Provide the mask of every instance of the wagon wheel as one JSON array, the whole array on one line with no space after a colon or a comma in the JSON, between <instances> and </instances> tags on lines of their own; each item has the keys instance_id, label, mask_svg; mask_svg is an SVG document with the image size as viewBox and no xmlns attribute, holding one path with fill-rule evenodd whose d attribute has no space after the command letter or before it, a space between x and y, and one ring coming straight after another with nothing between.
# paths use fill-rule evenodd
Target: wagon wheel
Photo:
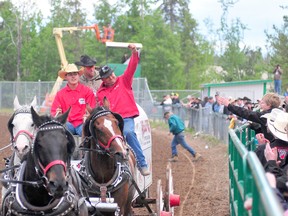
<instances>
[{"instance_id":1,"label":"wagon wheel","mask_svg":"<svg viewBox=\"0 0 288 216\"><path fill-rule=\"evenodd\" d=\"M180 196L176 194L172 193L174 192L173 189L174 188L173 183L172 171L171 167L171 163L169 163L167 164L166 173L166 184L164 198L164 208L167 213L171 213L166 215L168 215L174 216L174 206L179 206L180 204Z\"/></svg>"},{"instance_id":2,"label":"wagon wheel","mask_svg":"<svg viewBox=\"0 0 288 216\"><path fill-rule=\"evenodd\" d=\"M162 187L161 179L159 179L157 183L157 190L156 205L156 210L157 216L160 216L164 206L163 198L163 194Z\"/></svg>"},{"instance_id":3,"label":"wagon wheel","mask_svg":"<svg viewBox=\"0 0 288 216\"><path fill-rule=\"evenodd\" d=\"M172 173L171 164L172 163L168 162L166 170L166 184L164 196L164 207L165 211L170 212L174 215L174 208L172 207L170 207L170 194L173 194L173 180Z\"/></svg>"}]
</instances>

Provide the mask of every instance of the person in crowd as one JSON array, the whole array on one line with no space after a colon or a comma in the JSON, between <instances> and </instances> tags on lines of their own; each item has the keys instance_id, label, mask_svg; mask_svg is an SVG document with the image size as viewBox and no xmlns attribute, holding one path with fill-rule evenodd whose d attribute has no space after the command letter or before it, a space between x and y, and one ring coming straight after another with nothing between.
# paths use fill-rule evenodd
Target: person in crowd
<instances>
[{"instance_id":1,"label":"person in crowd","mask_svg":"<svg viewBox=\"0 0 288 216\"><path fill-rule=\"evenodd\" d=\"M75 62L76 65L79 66L83 67L82 70L84 71L83 75L81 75L79 80L80 82L81 83L91 88L96 98L96 93L102 82L100 79L99 71L97 70L96 70L95 66L97 62L97 61L92 59L87 55L83 55L80 57L80 61Z\"/></svg>"},{"instance_id":2,"label":"person in crowd","mask_svg":"<svg viewBox=\"0 0 288 216\"><path fill-rule=\"evenodd\" d=\"M103 100L105 96L110 103L110 110L114 112L119 113L123 117L124 123L123 133L128 143L134 151L136 155L137 165L142 175L145 176L150 175L150 171L140 144L135 131L135 125L134 118L139 116L139 111L136 104L132 88L133 79L140 57L135 45L133 44L129 44L128 47L132 52L130 60L128 65L123 75L117 77L114 72L110 67L106 65L100 68L100 76L103 81L97 92L97 99L99 104L103 106Z\"/></svg>"},{"instance_id":3,"label":"person in crowd","mask_svg":"<svg viewBox=\"0 0 288 216\"><path fill-rule=\"evenodd\" d=\"M236 104L235 105L239 107L244 107L244 103L243 98L240 98L240 97L236 99Z\"/></svg>"},{"instance_id":4,"label":"person in crowd","mask_svg":"<svg viewBox=\"0 0 288 216\"><path fill-rule=\"evenodd\" d=\"M179 94L177 93L171 93L172 104L175 105L180 104L181 103L179 98Z\"/></svg>"},{"instance_id":5,"label":"person in crowd","mask_svg":"<svg viewBox=\"0 0 288 216\"><path fill-rule=\"evenodd\" d=\"M279 94L280 96L281 94L281 88L282 82L281 77L283 73L283 72L279 64L278 64L273 71L274 77L274 92Z\"/></svg>"},{"instance_id":6,"label":"person in crowd","mask_svg":"<svg viewBox=\"0 0 288 216\"><path fill-rule=\"evenodd\" d=\"M266 174L265 174L269 184L274 192L275 192L277 198L284 211L284 216L287 216L288 214L288 204L285 198L281 192L277 189L276 184L276 180L275 176L271 173L270 172L266 172ZM253 206L253 199L249 197L249 198L246 199L244 203L244 208L248 211L252 210Z\"/></svg>"},{"instance_id":7,"label":"person in crowd","mask_svg":"<svg viewBox=\"0 0 288 216\"><path fill-rule=\"evenodd\" d=\"M251 99L246 96L245 96L242 98L244 106L246 103L247 102L251 102L252 103Z\"/></svg>"},{"instance_id":8,"label":"person in crowd","mask_svg":"<svg viewBox=\"0 0 288 216\"><path fill-rule=\"evenodd\" d=\"M190 95L189 95L185 98L187 98L187 103L182 102L182 105L187 108L190 108L193 104L194 102L195 104L195 97L194 97Z\"/></svg>"},{"instance_id":9,"label":"person in crowd","mask_svg":"<svg viewBox=\"0 0 288 216\"><path fill-rule=\"evenodd\" d=\"M276 108L271 111L271 112L264 115L261 117L267 119L267 126L270 132L274 136L274 140L270 143L269 140L266 140L266 143L262 143L256 148L255 152L263 166L266 172L269 172L275 175L277 184L276 185L279 190L284 196L287 200L288 196L288 189L286 185L287 180L288 162L288 135L287 131L288 125L288 113L280 109ZM261 137L265 140L265 138Z\"/></svg>"},{"instance_id":10,"label":"person in crowd","mask_svg":"<svg viewBox=\"0 0 288 216\"><path fill-rule=\"evenodd\" d=\"M284 95L284 100L282 105L283 111L284 109L287 113L288 111L288 88L286 88L286 92L285 90L283 97Z\"/></svg>"},{"instance_id":11,"label":"person in crowd","mask_svg":"<svg viewBox=\"0 0 288 216\"><path fill-rule=\"evenodd\" d=\"M234 114L250 121L258 123L261 125L261 130L265 137L266 138L271 142L274 140L274 136L270 133L267 131L266 122L267 124L267 119L265 118L261 118L261 116L265 114L270 112L274 108L279 108L281 101L278 95L274 93L268 93L263 96L263 97L260 102L261 109L262 111L261 112L253 111L243 108L245 107L240 107L230 104L228 99L220 96L219 100L224 106L228 107L228 110L232 112Z\"/></svg>"},{"instance_id":12,"label":"person in crowd","mask_svg":"<svg viewBox=\"0 0 288 216\"><path fill-rule=\"evenodd\" d=\"M128 54L126 53L124 53L121 59L121 63L124 64L129 58Z\"/></svg>"},{"instance_id":13,"label":"person in crowd","mask_svg":"<svg viewBox=\"0 0 288 216\"><path fill-rule=\"evenodd\" d=\"M58 91L52 104L51 111L51 116L56 116L65 112L71 107L71 108L66 125L68 129L72 134L82 136L82 132L83 122L86 116L86 105L92 108L95 107L95 97L92 90L88 87L84 85L79 82L79 77L83 74L83 70L79 70L75 64L68 64L64 69L59 71L58 74L60 78L67 80L67 85L59 91Z\"/></svg>"},{"instance_id":14,"label":"person in crowd","mask_svg":"<svg viewBox=\"0 0 288 216\"><path fill-rule=\"evenodd\" d=\"M201 107L201 99L199 98L195 98L195 100L193 104L192 103L191 108L198 109Z\"/></svg>"},{"instance_id":15,"label":"person in crowd","mask_svg":"<svg viewBox=\"0 0 288 216\"><path fill-rule=\"evenodd\" d=\"M212 114L213 110L212 105L213 107L214 102L214 98L211 96L207 98L209 99L208 100L206 104L205 105L205 111L206 115Z\"/></svg>"},{"instance_id":16,"label":"person in crowd","mask_svg":"<svg viewBox=\"0 0 288 216\"><path fill-rule=\"evenodd\" d=\"M208 101L208 96L205 96L201 102L201 106L204 107L205 107L205 105Z\"/></svg>"},{"instance_id":17,"label":"person in crowd","mask_svg":"<svg viewBox=\"0 0 288 216\"><path fill-rule=\"evenodd\" d=\"M200 154L195 151L192 147L188 145L185 139L185 135L184 133L185 129L185 125L182 119L176 115L171 112L166 112L164 113L164 117L168 122L170 134L171 132L174 136L171 143L172 156L170 159L170 161L177 161L178 159L177 145L179 144L188 151L192 155L196 162L201 156Z\"/></svg>"},{"instance_id":18,"label":"person in crowd","mask_svg":"<svg viewBox=\"0 0 288 216\"><path fill-rule=\"evenodd\" d=\"M216 91L215 97L215 101L212 106L212 108L213 112L217 113L226 114L224 115L229 115L232 113L228 111L227 107L226 107L222 104L219 102L220 94L217 92Z\"/></svg>"},{"instance_id":19,"label":"person in crowd","mask_svg":"<svg viewBox=\"0 0 288 216\"><path fill-rule=\"evenodd\" d=\"M172 108L172 100L169 94L165 95L164 94L162 102L159 104L163 106L164 113L166 111L170 111Z\"/></svg>"}]
</instances>

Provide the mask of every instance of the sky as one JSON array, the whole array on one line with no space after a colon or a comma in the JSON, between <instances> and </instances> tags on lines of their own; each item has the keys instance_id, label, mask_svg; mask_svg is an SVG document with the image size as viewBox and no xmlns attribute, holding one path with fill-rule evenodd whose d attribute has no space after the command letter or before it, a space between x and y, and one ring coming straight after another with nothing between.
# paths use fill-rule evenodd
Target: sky
<instances>
[{"instance_id":1,"label":"sky","mask_svg":"<svg viewBox=\"0 0 288 216\"><path fill-rule=\"evenodd\" d=\"M252 48L259 47L265 52L266 37L264 32L265 30L269 33L273 33L272 27L275 25L280 28L283 23L283 15L288 14L288 10L281 9L279 5L288 5L288 0L239 0L234 6L229 9L229 14L228 16L229 20L239 18L242 23L246 25L248 29L244 33L244 43ZM212 20L216 29L220 24L220 19L223 12L221 5L217 0L190 0L190 9L192 16L196 19L199 24L199 28L202 33L207 35L207 29L204 23L204 19L208 18Z\"/></svg>"},{"instance_id":2,"label":"sky","mask_svg":"<svg viewBox=\"0 0 288 216\"><path fill-rule=\"evenodd\" d=\"M228 16L229 20L239 18L241 22L249 28L244 33L244 44L252 48L261 47L264 52L266 51L265 44L266 37L264 31L268 31L269 33L273 33L272 29L273 25L280 27L283 23L283 15L288 14L288 9L286 10L280 8L280 5L288 4L288 0L239 0L233 7L229 9L229 14ZM223 12L220 3L216 0L190 0L189 8L192 15L194 19L196 19L199 25L199 29L200 33L208 36L207 29L203 21L208 18L214 23L214 29L219 28L220 20L221 16ZM43 11L46 16L49 12L49 0L38 0L40 9L41 7ZM96 4L97 0L82 0L82 5L86 8L88 13L93 7L93 2ZM114 2L114 0L109 0L110 3Z\"/></svg>"}]
</instances>

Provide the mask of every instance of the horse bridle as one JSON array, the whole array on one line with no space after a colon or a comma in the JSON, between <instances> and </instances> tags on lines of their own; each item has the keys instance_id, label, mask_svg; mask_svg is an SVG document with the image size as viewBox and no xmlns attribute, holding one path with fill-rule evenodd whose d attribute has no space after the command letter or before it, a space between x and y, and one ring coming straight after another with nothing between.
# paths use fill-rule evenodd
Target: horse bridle
<instances>
[{"instance_id":1,"label":"horse bridle","mask_svg":"<svg viewBox=\"0 0 288 216\"><path fill-rule=\"evenodd\" d=\"M31 145L33 141L34 137L34 134L33 134L26 130L20 130L20 132L19 130L15 136L13 135L11 139L12 144L15 149L15 144L17 140L20 135L23 135L27 137L29 141L29 145ZM18 109L15 111L13 119L17 114L31 114L31 112L29 108L27 107L23 107L19 109Z\"/></svg>"},{"instance_id":2,"label":"horse bridle","mask_svg":"<svg viewBox=\"0 0 288 216\"><path fill-rule=\"evenodd\" d=\"M33 152L34 147L37 137L38 133L40 132L52 130L64 130L67 136L67 132L69 133L65 127L64 126L64 125L57 121L53 120L46 122L39 126L36 134L34 140L31 150L35 162L37 173L46 180L47 180L46 174L53 166L57 165L61 165L64 167L65 175L67 175L67 163L62 160L57 160L51 161L48 165L44 166L39 160L36 155L34 151ZM53 124L53 126L47 126L50 125Z\"/></svg>"},{"instance_id":3,"label":"horse bridle","mask_svg":"<svg viewBox=\"0 0 288 216\"><path fill-rule=\"evenodd\" d=\"M102 116L106 116L106 115L110 114L114 115L111 111L103 109L103 110L96 113L92 116L89 122L89 131L92 136L96 142L96 145L98 145L106 151L104 152L110 153L110 148L112 141L118 138L121 139L122 142L125 142L125 140L123 136L121 135L115 135L110 138L107 143L107 145L104 145L97 137L94 130L93 129L93 124L96 119Z\"/></svg>"}]
</instances>

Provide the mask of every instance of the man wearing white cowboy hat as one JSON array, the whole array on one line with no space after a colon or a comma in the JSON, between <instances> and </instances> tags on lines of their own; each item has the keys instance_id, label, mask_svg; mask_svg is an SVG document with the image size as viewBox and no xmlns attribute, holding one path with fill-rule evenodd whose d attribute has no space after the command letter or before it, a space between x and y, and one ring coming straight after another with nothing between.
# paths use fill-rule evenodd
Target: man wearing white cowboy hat
<instances>
[{"instance_id":1,"label":"man wearing white cowboy hat","mask_svg":"<svg viewBox=\"0 0 288 216\"><path fill-rule=\"evenodd\" d=\"M95 97L92 90L88 87L80 83L79 82L79 76L83 74L83 70L79 70L75 64L68 64L64 69L59 71L58 74L60 78L67 80L67 85L59 91L57 93L53 102L51 109L51 115L54 116L61 114L67 111L71 106L71 108L66 125L67 125L67 128L72 134L82 136L82 132L83 120L86 115L86 105L88 105L92 108L94 108L96 103L95 101Z\"/></svg>"},{"instance_id":2,"label":"man wearing white cowboy hat","mask_svg":"<svg viewBox=\"0 0 288 216\"><path fill-rule=\"evenodd\" d=\"M255 151L266 172L269 172L275 175L276 179L276 185L280 192L287 198L288 193L288 189L286 185L287 180L288 160L287 162L288 148L288 114L282 110L278 109L273 109L271 112L264 115L262 117L267 119L267 126L270 133L276 138L270 143L267 139L267 143L263 145L259 145Z\"/></svg>"},{"instance_id":3,"label":"man wearing white cowboy hat","mask_svg":"<svg viewBox=\"0 0 288 216\"><path fill-rule=\"evenodd\" d=\"M75 62L76 66L80 66L84 67L82 69L84 72L82 76L80 76L80 83L81 83L91 88L95 96L98 89L102 82L100 78L99 72L100 71L96 70L95 64L98 62L96 60L92 59L87 55L83 55L80 57L80 61Z\"/></svg>"}]
</instances>

